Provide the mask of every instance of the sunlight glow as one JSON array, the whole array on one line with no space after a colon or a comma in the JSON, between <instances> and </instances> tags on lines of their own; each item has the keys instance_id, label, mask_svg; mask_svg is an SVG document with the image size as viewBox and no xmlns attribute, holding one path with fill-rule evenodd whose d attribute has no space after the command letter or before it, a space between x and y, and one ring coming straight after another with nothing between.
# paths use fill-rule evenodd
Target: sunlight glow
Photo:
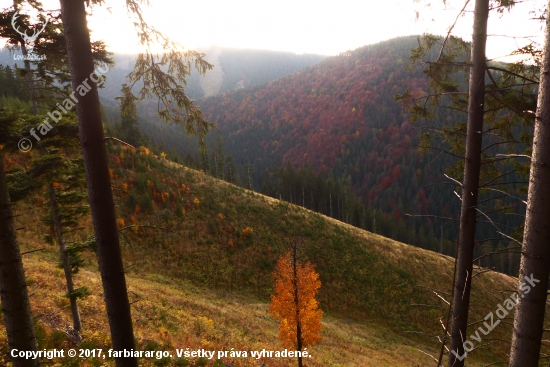
<instances>
[{"instance_id":1,"label":"sunlight glow","mask_svg":"<svg viewBox=\"0 0 550 367\"><path fill-rule=\"evenodd\" d=\"M425 3L406 0L370 1L344 0L337 1L319 0L314 2L310 0L214 0L188 1L156 0L148 7L144 5L144 14L148 22L187 48L207 47L213 45L237 48L263 49L332 55L396 37L427 32L444 35L463 5L463 1L447 1L446 7L441 1L426 8ZM489 35L495 35L489 38L487 50L489 59L507 55L514 48L525 45L532 39L542 42L542 22L531 19L530 10L543 8L540 0L520 2L511 11L492 15L489 22ZM108 1L104 5L90 9L89 25L93 39L103 39L108 45L110 50L119 53L134 53L140 50L133 26L123 1ZM471 39L472 1L465 15L459 19L453 33L466 39ZM56 0L44 0L43 5L50 10L60 8ZM11 0L0 0L0 9L11 5ZM416 10L420 15L419 20L415 21Z\"/></svg>"}]
</instances>

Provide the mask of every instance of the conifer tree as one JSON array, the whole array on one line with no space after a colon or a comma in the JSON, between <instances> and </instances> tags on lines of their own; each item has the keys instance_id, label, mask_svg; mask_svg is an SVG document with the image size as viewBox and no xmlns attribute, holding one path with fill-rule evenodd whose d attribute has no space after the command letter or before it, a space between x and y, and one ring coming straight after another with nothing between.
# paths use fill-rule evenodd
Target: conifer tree
<instances>
[{"instance_id":1,"label":"conifer tree","mask_svg":"<svg viewBox=\"0 0 550 367\"><path fill-rule=\"evenodd\" d=\"M90 204L94 226L98 257L113 346L114 350L135 349L132 320L122 260L108 165L97 86L93 82L90 89L84 96L78 95L77 112ZM128 76L129 84L122 87L121 105L123 112L130 113L136 102L152 96L159 98L159 116L186 129L188 134L199 135L199 141L204 148L204 137L211 126L203 117L201 112L186 95L183 86L193 64L201 74L212 67L203 60L203 55L193 51L182 52L180 46L170 41L159 32L145 22L140 2L136 0L128 0L125 5L137 18L136 26L139 40L146 46L145 52L138 55L134 69ZM82 0L60 0L61 10L71 74L72 87L75 91L94 71L92 48L87 21L86 4L95 3ZM137 366L137 358L115 358L116 366ZM132 88L138 81L144 81L137 97L133 94ZM155 44L163 45L164 49L162 54L154 54L151 50Z\"/></svg>"},{"instance_id":2,"label":"conifer tree","mask_svg":"<svg viewBox=\"0 0 550 367\"><path fill-rule=\"evenodd\" d=\"M41 178L53 183L47 185L50 208L48 215L41 219L46 223L53 225L55 234L55 241L59 247L60 253L60 266L64 272L67 288L67 298L69 298L73 323L73 329L77 332L81 331L82 325L77 300L89 294L87 287L75 287L73 277L78 271L83 262L80 254L94 244L93 236L86 241L75 241L68 245L65 233L78 230L79 220L82 216L89 214L89 206L84 204L86 200L85 189L85 177L81 157L69 159L55 149L50 147L47 156L43 156L37 162L33 162L32 170L46 171ZM72 138L73 146L77 141L77 136L73 136L63 139L63 143L70 143ZM48 168L39 168L50 160Z\"/></svg>"},{"instance_id":3,"label":"conifer tree","mask_svg":"<svg viewBox=\"0 0 550 367\"><path fill-rule=\"evenodd\" d=\"M74 245L68 250L65 244L64 233L68 226L75 226L76 214L80 215L86 212L86 207L80 205L85 196L78 194L77 184L84 188L84 182L77 178L79 170L74 168L74 162L59 151L58 147L63 147L66 154L79 155L74 149L78 141L78 130L72 122L63 117L48 135L44 136L37 143L41 157L33 161L32 175L36 178L46 179L50 213L49 218L59 247L62 266L64 270L67 286L67 295L70 300L73 323L73 329L77 332L81 330L81 321L76 299L87 294L85 287L75 290L71 276L78 271L78 253L86 246ZM25 41L19 33L5 23L9 19L13 19L21 4L14 0L14 12L8 11L0 16L0 35L8 40L8 44L19 47L24 57L24 75L33 115L39 115L39 109L50 111L60 109L55 104L67 97L70 91L67 82L70 77L67 62L67 56L62 25L59 19L49 14L52 19L43 20L41 24L32 27L44 27L34 46L45 57L31 63ZM113 64L102 42L97 42L92 45L94 62ZM58 181L63 181L62 177L68 175L72 181L68 184L72 189L63 193L63 197L59 199L53 184L55 175ZM31 27L28 23L28 16L20 14L16 18L20 23L17 28L26 31ZM68 216L61 202L77 208L69 210ZM32 6L42 10L39 3L31 2ZM69 119L74 116L70 111L67 116Z\"/></svg>"},{"instance_id":4,"label":"conifer tree","mask_svg":"<svg viewBox=\"0 0 550 367\"><path fill-rule=\"evenodd\" d=\"M232 156L227 156L225 159L225 163L226 171L225 173L226 181L231 183L235 183L236 169L236 167Z\"/></svg>"},{"instance_id":5,"label":"conifer tree","mask_svg":"<svg viewBox=\"0 0 550 367\"><path fill-rule=\"evenodd\" d=\"M513 334L510 355L510 367L539 367L541 342L544 328L544 323L548 292L548 281L550 274L550 250L548 242L550 238L550 80L549 76L550 66L550 25L548 21L550 14L550 2L547 7L545 43L540 74L540 79L531 162L527 207L524 230L518 290L519 297L515 312ZM528 293L524 293L521 288L525 278L537 279L536 284Z\"/></svg>"},{"instance_id":6,"label":"conifer tree","mask_svg":"<svg viewBox=\"0 0 550 367\"><path fill-rule=\"evenodd\" d=\"M485 105L485 87L487 25L489 9L489 0L476 0L474 14L473 37L471 52L471 65L469 83L468 118L466 135L466 147L464 167L464 177L462 185L462 202L457 255L456 276L454 282L453 316L451 327L450 366L464 367L464 359L456 356L463 356L465 352L463 344L467 331L470 297L477 216L476 208L478 201L479 192L482 150L482 139Z\"/></svg>"},{"instance_id":7,"label":"conifer tree","mask_svg":"<svg viewBox=\"0 0 550 367\"><path fill-rule=\"evenodd\" d=\"M13 146L14 131L19 119L14 113L4 110L0 110L0 284L3 319L5 323L9 348L26 351L37 351L36 339L22 259L14 225L14 217L4 164L4 155L9 146ZM15 356L12 360L14 367L38 367L39 360Z\"/></svg>"},{"instance_id":8,"label":"conifer tree","mask_svg":"<svg viewBox=\"0 0 550 367\"><path fill-rule=\"evenodd\" d=\"M292 250L280 258L274 273L275 285L275 294L271 296L270 313L273 317L280 321L279 333L282 344L287 348L302 352L303 348L314 345L322 339L319 334L322 328L321 320L323 312L318 309L318 303L315 297L321 285L318 274L311 263L307 261L304 266L297 260L297 243L294 243ZM302 367L302 357L298 355L298 366Z\"/></svg>"},{"instance_id":9,"label":"conifer tree","mask_svg":"<svg viewBox=\"0 0 550 367\"><path fill-rule=\"evenodd\" d=\"M243 170L243 175L246 177L247 181L247 186L246 186L249 190L253 190L252 179L251 174L253 171L252 165L248 163L244 165Z\"/></svg>"},{"instance_id":10,"label":"conifer tree","mask_svg":"<svg viewBox=\"0 0 550 367\"><path fill-rule=\"evenodd\" d=\"M139 125L135 106L131 106L129 113L121 113L120 131L121 133L120 139L133 146L136 147L140 146L144 139L143 135L139 129Z\"/></svg>"},{"instance_id":11,"label":"conifer tree","mask_svg":"<svg viewBox=\"0 0 550 367\"><path fill-rule=\"evenodd\" d=\"M463 366L466 355L463 344L467 332L475 243L476 228L484 219L494 227L499 235L505 236L489 217L479 198L482 194L484 206L495 202L494 192L499 190L505 197L512 188L508 185L501 186L511 174L520 174L525 169L518 164L510 169L509 158L497 155L504 152L515 153L526 146L531 117L527 115L534 105L533 85L537 83L531 67L521 64L512 64L502 67L486 60L487 24L489 10L501 12L512 7L515 2L498 1L489 9L489 1L476 0L474 13L473 40L471 44L451 35L454 24L449 28L448 36L444 38L428 35L423 37L424 45L412 51L411 59L418 62L422 56L428 58L424 72L428 75L431 89L430 94L420 97L424 102L409 105L414 119L420 117L429 120L433 115L427 111L426 105L451 108L457 115L461 113L468 116L468 120L452 126L434 126L430 123L421 135L422 150L430 149L435 136L439 137L444 149L440 152L453 154L459 162L447 170L455 179L449 178L461 187L461 209L457 256L456 274L453 285L452 314L448 321L452 325L444 326L441 350L443 354L449 329L451 335L450 366ZM467 92L460 89L464 86L459 77L469 75L469 87ZM429 56L427 52L436 45L441 45L440 51ZM492 213L502 211L505 206L495 204ZM460 14L467 6L467 0Z\"/></svg>"}]
</instances>

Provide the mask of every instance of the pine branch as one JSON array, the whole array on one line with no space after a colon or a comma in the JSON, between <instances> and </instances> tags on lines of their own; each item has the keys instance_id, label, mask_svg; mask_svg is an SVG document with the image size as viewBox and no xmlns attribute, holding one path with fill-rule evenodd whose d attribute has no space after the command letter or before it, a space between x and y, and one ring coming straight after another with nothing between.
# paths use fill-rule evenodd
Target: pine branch
<instances>
[{"instance_id":1,"label":"pine branch","mask_svg":"<svg viewBox=\"0 0 550 367\"><path fill-rule=\"evenodd\" d=\"M446 36L443 41L438 58L436 62L439 62L443 54L444 49L447 41L452 31L456 25L460 17L464 12L466 8L470 1L471 0L466 0L463 7L458 14L456 18L452 24L449 28Z\"/></svg>"},{"instance_id":2,"label":"pine branch","mask_svg":"<svg viewBox=\"0 0 550 367\"><path fill-rule=\"evenodd\" d=\"M491 70L500 71L511 75L530 82L537 85L539 84L539 82L521 75L510 71L506 69L497 67L495 66L487 66L486 69Z\"/></svg>"},{"instance_id":3,"label":"pine branch","mask_svg":"<svg viewBox=\"0 0 550 367\"><path fill-rule=\"evenodd\" d=\"M473 260L472 262L475 262L483 258L493 255L497 254L506 253L510 250L513 249L521 249L521 246L515 246L511 247L507 247L507 248L491 252L492 253L485 254L478 257ZM516 253L518 252L513 252Z\"/></svg>"}]
</instances>

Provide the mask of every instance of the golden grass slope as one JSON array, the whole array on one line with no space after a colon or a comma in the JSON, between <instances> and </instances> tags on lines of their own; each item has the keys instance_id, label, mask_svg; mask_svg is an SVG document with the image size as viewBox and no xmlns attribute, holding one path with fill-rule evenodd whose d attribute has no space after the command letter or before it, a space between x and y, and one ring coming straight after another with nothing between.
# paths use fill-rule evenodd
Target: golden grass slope
<instances>
[{"instance_id":1,"label":"golden grass slope","mask_svg":"<svg viewBox=\"0 0 550 367\"><path fill-rule=\"evenodd\" d=\"M441 322L445 320L453 272L454 259L384 238L312 212L235 186L154 156L117 150L112 155L120 159L113 167L113 187L123 187L139 201L148 195L159 199L152 203L150 212L134 214L134 205L122 196L117 196L117 215L128 225L131 221L167 229L160 231L144 228L126 230L121 238L138 349L174 351L179 348L244 351L284 349L277 339L278 325L268 314L268 297L273 287L271 275L272 265L287 248L287 240L299 237L304 247L304 255L315 264L323 282L319 295L320 305L325 313L321 343L310 350L307 366L433 366L441 348L436 338L443 336ZM49 230L38 221L46 208L37 197L15 208L26 215L17 218L22 249L26 251L44 248L40 251L23 256L42 348L64 348L75 347L65 333L70 327L70 310L65 294L62 271L57 268L58 251L56 246L44 242L41 236ZM87 286L92 294L80 302L84 330L82 343L77 347L109 349L109 334L97 264L93 254L88 254L86 267L76 276L76 286ZM475 273L470 319L473 324L480 321L514 290L517 279L476 268ZM481 366L504 360L509 347L511 314L468 356L468 366ZM228 358L221 359L228 366L293 366L296 360L281 358ZM78 361L70 358L54 361L56 365L113 366L113 360L90 358ZM186 361L174 358L170 360L142 359L143 366L185 365ZM5 330L0 329L0 340L2 365L8 362ZM221 366L220 362L189 358L189 366ZM87 219L81 224L90 232L91 220ZM175 215L176 206L187 209L183 214Z\"/></svg>"},{"instance_id":2,"label":"golden grass slope","mask_svg":"<svg viewBox=\"0 0 550 367\"><path fill-rule=\"evenodd\" d=\"M139 350L155 349L169 351L175 355L175 349L180 348L215 350L280 350L284 349L278 340L277 325L268 314L267 304L245 295L210 290L196 287L186 282L171 280L155 273L143 277L129 276L128 280L136 338ZM104 352L110 348L107 319L101 292L101 281L97 272L84 269L77 277L78 282L87 284L93 294L79 303L84 326L82 335L84 342L79 345L70 342L64 333L69 330L71 321L69 305L65 297L62 271L52 262L34 254L25 256L25 266L29 284L33 314L38 318L42 348L60 348L66 350L70 348L101 348ZM312 356L307 362L307 366L378 366L383 367L429 365L430 359L415 349L425 347L424 343L404 334L393 333L378 323L360 322L333 317L327 317L323 320L322 343L308 350ZM225 363L237 366L271 366L295 366L295 360L288 358L267 358L260 360L252 358L221 358ZM79 366L113 366L114 361L94 358L67 358L55 360L53 365L70 365L78 361ZM5 351L7 343L4 329L0 328L0 343ZM153 366L157 358L141 359L140 364L144 366ZM7 365L8 361L4 355L0 363Z\"/></svg>"}]
</instances>

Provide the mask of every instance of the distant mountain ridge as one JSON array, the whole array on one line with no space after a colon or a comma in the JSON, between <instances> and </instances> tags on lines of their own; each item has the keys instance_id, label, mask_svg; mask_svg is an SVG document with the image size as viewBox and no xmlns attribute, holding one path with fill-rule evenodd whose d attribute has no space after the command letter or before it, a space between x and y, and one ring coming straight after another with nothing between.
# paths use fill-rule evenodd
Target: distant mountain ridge
<instances>
[{"instance_id":1,"label":"distant mountain ridge","mask_svg":"<svg viewBox=\"0 0 550 367\"><path fill-rule=\"evenodd\" d=\"M197 50L205 55L205 59L215 67L204 75L200 75L193 69L187 79L186 92L190 98L195 100L249 87L263 84L296 72L323 60L326 56L318 55L297 55L292 53L260 50L233 49L214 46ZM125 82L125 76L132 70L135 60L135 56L114 54L116 66L109 72L107 81L104 89L100 90L100 94L103 98L110 99L120 95L120 85Z\"/></svg>"},{"instance_id":2,"label":"distant mountain ridge","mask_svg":"<svg viewBox=\"0 0 550 367\"><path fill-rule=\"evenodd\" d=\"M248 49L236 49L214 46L199 49L197 50L206 55L206 60L214 65L214 69L209 71L204 77L200 75L193 69L187 81L186 92L191 99L198 99L262 84L299 71L323 60L325 55L306 54L300 55L288 52ZM135 55L114 53L115 66L109 72L105 88L100 90L101 98L112 99L120 95L120 87L125 81L125 77L132 69L135 62ZM0 54L0 64L13 66L15 62L7 49L1 49ZM19 67L22 67L22 62L18 62Z\"/></svg>"}]
</instances>

